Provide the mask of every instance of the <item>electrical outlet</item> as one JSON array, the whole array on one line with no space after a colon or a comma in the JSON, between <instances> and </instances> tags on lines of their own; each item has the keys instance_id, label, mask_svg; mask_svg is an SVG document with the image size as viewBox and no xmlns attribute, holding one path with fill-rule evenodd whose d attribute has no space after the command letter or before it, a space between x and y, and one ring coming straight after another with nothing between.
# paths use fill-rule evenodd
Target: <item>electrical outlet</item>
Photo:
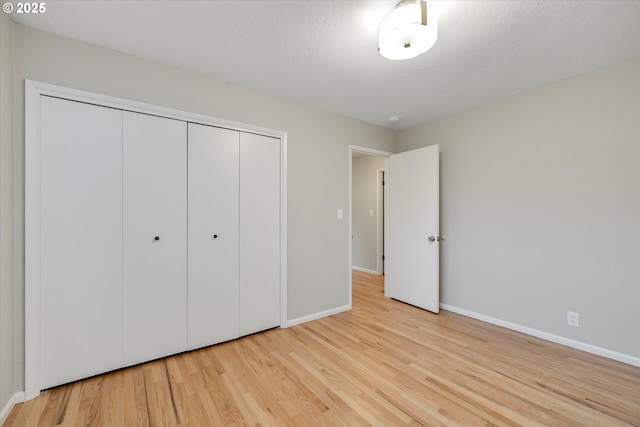
<instances>
[{"instance_id":1,"label":"electrical outlet","mask_svg":"<svg viewBox=\"0 0 640 427\"><path fill-rule=\"evenodd\" d=\"M567 323L569 326L578 327L580 326L580 314L577 312L568 311L567 314Z\"/></svg>"}]
</instances>

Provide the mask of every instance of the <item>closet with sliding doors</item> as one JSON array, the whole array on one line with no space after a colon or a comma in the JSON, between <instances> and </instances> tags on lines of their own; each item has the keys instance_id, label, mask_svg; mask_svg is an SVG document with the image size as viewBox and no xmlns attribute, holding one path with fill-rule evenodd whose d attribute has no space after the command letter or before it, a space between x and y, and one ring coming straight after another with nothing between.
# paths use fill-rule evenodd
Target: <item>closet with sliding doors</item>
<instances>
[{"instance_id":1,"label":"closet with sliding doors","mask_svg":"<svg viewBox=\"0 0 640 427\"><path fill-rule=\"evenodd\" d=\"M37 111L26 150L27 386L31 393L108 371L229 340L281 325L281 204L282 138L183 118L175 114L156 114L109 99L104 105L76 96L49 95L44 84L45 89L30 97L37 100Z\"/></svg>"}]
</instances>

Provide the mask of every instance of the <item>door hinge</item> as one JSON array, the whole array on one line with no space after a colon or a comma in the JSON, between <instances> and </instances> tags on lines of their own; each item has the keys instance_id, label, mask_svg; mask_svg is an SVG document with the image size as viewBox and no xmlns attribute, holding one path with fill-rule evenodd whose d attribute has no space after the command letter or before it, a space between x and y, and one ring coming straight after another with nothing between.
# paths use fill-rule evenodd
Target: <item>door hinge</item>
<instances>
[{"instance_id":1,"label":"door hinge","mask_svg":"<svg viewBox=\"0 0 640 427\"><path fill-rule=\"evenodd\" d=\"M385 256L383 254L382 256L382 260L384 261L385 260Z\"/></svg>"}]
</instances>

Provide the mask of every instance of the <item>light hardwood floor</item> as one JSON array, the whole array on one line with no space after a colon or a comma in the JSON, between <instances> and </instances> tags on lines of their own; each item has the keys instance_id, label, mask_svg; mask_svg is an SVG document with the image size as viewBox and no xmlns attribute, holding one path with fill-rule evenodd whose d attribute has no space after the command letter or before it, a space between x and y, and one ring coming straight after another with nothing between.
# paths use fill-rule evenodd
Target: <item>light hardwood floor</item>
<instances>
[{"instance_id":1,"label":"light hardwood floor","mask_svg":"<svg viewBox=\"0 0 640 427\"><path fill-rule=\"evenodd\" d=\"M230 425L293 426L486 426L514 425L533 426L640 426L640 369L443 311L437 315L383 297L382 278L354 271L352 311L286 329L276 329L212 347L159 360L53 389L13 409L4 426L226 426Z\"/></svg>"}]
</instances>

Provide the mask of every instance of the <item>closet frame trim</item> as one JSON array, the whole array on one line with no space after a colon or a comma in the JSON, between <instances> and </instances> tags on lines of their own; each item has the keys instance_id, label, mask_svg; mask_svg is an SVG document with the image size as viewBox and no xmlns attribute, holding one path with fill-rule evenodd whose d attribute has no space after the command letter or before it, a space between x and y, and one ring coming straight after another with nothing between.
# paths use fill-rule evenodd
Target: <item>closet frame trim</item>
<instances>
[{"instance_id":1,"label":"closet frame trim","mask_svg":"<svg viewBox=\"0 0 640 427\"><path fill-rule=\"evenodd\" d=\"M40 356L41 330L41 300L40 243L41 239L40 212L41 123L41 96L48 96L127 111L152 115L194 123L272 137L280 140L280 328L288 327L287 316L287 132L213 117L106 95L25 79L25 256L25 399L29 400L38 396L41 390L41 360Z\"/></svg>"}]
</instances>

